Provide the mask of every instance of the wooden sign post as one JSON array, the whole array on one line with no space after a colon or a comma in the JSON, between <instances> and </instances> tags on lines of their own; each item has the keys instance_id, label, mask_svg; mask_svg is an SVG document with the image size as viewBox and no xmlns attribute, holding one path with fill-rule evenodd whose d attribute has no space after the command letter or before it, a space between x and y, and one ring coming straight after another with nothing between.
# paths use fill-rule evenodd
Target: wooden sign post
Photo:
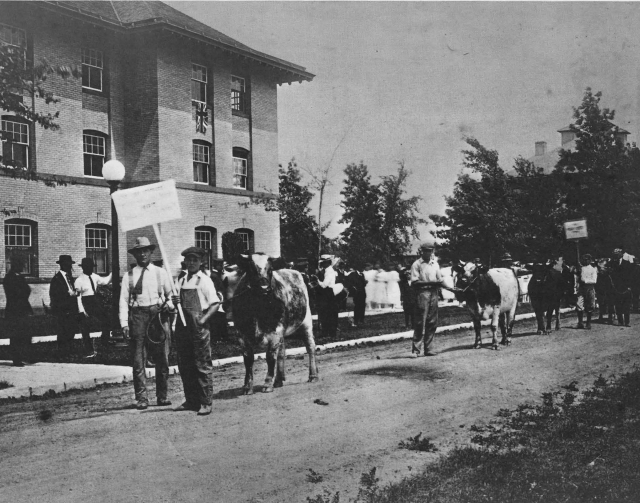
<instances>
[{"instance_id":1,"label":"wooden sign post","mask_svg":"<svg viewBox=\"0 0 640 503\"><path fill-rule=\"evenodd\" d=\"M121 229L125 232L131 230L151 225L154 231L165 269L172 279L172 274L168 261L162 237L157 224L162 222L181 218L181 212L174 179L162 182L121 190L113 193L112 197L118 216ZM186 325L182 307L178 304L178 309L182 322ZM177 294L173 280L171 282L173 295Z\"/></svg>"}]
</instances>

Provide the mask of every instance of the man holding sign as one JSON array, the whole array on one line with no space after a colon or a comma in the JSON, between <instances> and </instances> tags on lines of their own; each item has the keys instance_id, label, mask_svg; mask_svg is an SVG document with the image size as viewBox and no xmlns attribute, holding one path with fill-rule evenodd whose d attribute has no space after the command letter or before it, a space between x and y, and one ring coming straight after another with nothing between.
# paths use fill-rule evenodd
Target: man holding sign
<instances>
[{"instance_id":1,"label":"man holding sign","mask_svg":"<svg viewBox=\"0 0 640 503\"><path fill-rule=\"evenodd\" d=\"M169 312L175 310L171 300L172 286L171 278L165 270L150 263L151 255L156 246L145 237L138 237L134 247L127 251L135 257L137 265L123 277L119 305L119 318L126 339L130 337L133 350L133 379L138 411L148 408L145 367L147 347L152 350L156 371L156 387L157 405L161 406L172 405L167 398L167 383L169 372L168 357L171 339L170 332Z\"/></svg>"}]
</instances>

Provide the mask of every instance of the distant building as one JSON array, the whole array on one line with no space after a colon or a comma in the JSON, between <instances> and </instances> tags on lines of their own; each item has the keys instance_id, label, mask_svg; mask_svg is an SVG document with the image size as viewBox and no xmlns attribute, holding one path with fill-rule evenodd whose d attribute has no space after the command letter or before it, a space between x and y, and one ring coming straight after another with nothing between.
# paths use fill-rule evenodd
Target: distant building
<instances>
[{"instance_id":1,"label":"distant building","mask_svg":"<svg viewBox=\"0 0 640 503\"><path fill-rule=\"evenodd\" d=\"M256 205L243 205L250 197L278 192L277 86L286 83L310 81L315 77L300 66L255 50L159 1L80 2L64 1L1 2L0 42L22 48L30 62L45 59L53 65L76 65L82 68L82 79L47 78L46 86L61 100L54 108L36 98L34 107L39 111L60 110L59 131L47 130L2 111L3 164L22 166L73 184L65 187L49 187L42 183L14 179L7 173L0 174L0 207L6 210L0 230L4 244L0 249L0 274L9 269L12 257L20 255L26 260L28 276L49 278L55 273L58 254L71 254L78 264L83 256L93 256L100 273L109 273L112 237L111 218L109 187L102 177L103 163L117 158L127 170L123 188L170 179L176 179L183 219L160 224L171 268L178 270L181 250L194 244L208 250L208 260L221 256L221 236L228 231L240 234L247 249L279 255L279 215ZM137 235L154 236L151 227L119 234L121 271L126 271L131 258L126 252ZM153 260L161 258L156 249Z\"/></svg>"},{"instance_id":2,"label":"distant building","mask_svg":"<svg viewBox=\"0 0 640 503\"><path fill-rule=\"evenodd\" d=\"M575 147L577 129L571 124L558 130L561 136L561 146L549 151L547 149L547 142L543 141L535 142L535 152L534 156L528 159L537 167L543 169L544 174L548 174L553 171L560 157L560 150L573 150ZM623 144L627 144L627 138L630 133L620 127L616 136Z\"/></svg>"}]
</instances>

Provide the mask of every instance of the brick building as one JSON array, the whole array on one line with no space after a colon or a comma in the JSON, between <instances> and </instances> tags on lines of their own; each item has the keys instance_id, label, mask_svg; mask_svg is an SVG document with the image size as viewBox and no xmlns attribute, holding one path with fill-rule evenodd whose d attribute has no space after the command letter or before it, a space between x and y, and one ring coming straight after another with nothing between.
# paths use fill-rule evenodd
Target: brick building
<instances>
[{"instance_id":1,"label":"brick building","mask_svg":"<svg viewBox=\"0 0 640 503\"><path fill-rule=\"evenodd\" d=\"M160 224L172 269L179 267L181 250L193 244L209 249L209 258L221 257L221 235L229 230L240 233L248 249L279 255L279 215L255 205L242 205L252 196L278 191L277 85L313 80L313 76L302 67L252 49L162 3L147 1L105 2L0 2L0 40L24 48L28 60L82 66L82 79L48 78L47 85L61 101L48 107L60 111L58 131L45 130L2 111L3 162L22 162L39 174L54 175L70 185L51 187L39 182L16 180L3 173L0 179L0 209L5 209L2 227L4 246L0 248L0 274L7 270L14 255L26 257L29 277L50 278L58 268L55 263L59 254L70 254L77 262L86 255L95 257L100 273L110 271L111 219L109 189L101 174L103 162L115 158L124 164L127 173L121 188L171 179L176 179L183 219ZM132 259L126 252L137 235L154 236L150 228L119 234L121 272ZM47 111L43 100L34 99L35 110ZM205 115L209 125L197 128L197 120Z\"/></svg>"}]
</instances>

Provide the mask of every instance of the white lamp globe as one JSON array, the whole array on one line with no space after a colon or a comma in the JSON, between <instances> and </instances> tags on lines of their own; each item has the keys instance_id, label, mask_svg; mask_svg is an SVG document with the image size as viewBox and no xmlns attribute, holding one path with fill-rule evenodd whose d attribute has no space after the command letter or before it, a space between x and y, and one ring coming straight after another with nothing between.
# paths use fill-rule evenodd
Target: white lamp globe
<instances>
[{"instance_id":1,"label":"white lamp globe","mask_svg":"<svg viewBox=\"0 0 640 503\"><path fill-rule=\"evenodd\" d=\"M102 173L105 180L109 182L121 182L125 175L125 169L124 165L120 162L116 160L108 160L103 166Z\"/></svg>"}]
</instances>

